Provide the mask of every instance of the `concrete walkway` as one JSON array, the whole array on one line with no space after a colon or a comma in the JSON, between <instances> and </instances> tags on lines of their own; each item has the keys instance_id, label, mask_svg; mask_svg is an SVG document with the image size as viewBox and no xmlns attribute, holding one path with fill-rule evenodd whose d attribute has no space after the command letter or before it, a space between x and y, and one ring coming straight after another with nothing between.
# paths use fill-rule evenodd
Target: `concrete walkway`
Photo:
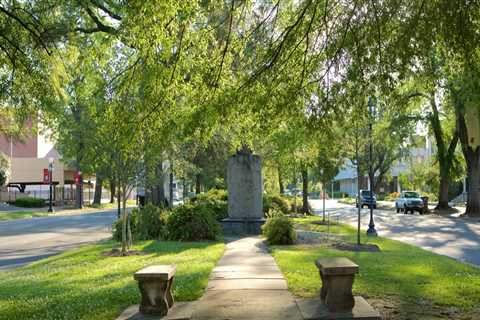
<instances>
[{"instance_id":1,"label":"concrete walkway","mask_svg":"<svg viewBox=\"0 0 480 320\"><path fill-rule=\"evenodd\" d=\"M265 245L260 237L248 237L230 241L226 246L226 250L223 256L212 273L205 293L196 306L193 315L193 320L205 320L209 319L224 320L248 320L252 319L273 320L285 319L294 320L301 320L302 318L293 296L287 289L287 283L272 256L268 253Z\"/></svg>"}]
</instances>

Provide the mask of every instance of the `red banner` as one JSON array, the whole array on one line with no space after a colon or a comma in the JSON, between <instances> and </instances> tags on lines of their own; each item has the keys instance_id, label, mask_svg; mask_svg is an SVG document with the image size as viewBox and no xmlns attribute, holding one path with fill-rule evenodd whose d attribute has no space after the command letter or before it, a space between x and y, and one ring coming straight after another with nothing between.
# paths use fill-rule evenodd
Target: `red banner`
<instances>
[{"instance_id":1,"label":"red banner","mask_svg":"<svg viewBox=\"0 0 480 320\"><path fill-rule=\"evenodd\" d=\"M50 182L50 174L48 169L46 168L44 168L43 171L43 183L45 184L49 184Z\"/></svg>"},{"instance_id":2,"label":"red banner","mask_svg":"<svg viewBox=\"0 0 480 320\"><path fill-rule=\"evenodd\" d=\"M74 179L76 185L79 185L81 182L81 172L75 172Z\"/></svg>"}]
</instances>

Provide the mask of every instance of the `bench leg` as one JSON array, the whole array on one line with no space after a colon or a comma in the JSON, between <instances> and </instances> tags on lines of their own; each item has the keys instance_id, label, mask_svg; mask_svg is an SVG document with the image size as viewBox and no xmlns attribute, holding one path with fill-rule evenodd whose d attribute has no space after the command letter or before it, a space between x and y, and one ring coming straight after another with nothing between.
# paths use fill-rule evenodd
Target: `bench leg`
<instances>
[{"instance_id":1,"label":"bench leg","mask_svg":"<svg viewBox=\"0 0 480 320\"><path fill-rule=\"evenodd\" d=\"M165 281L160 281L157 279L153 280L149 279L148 281L139 281L138 283L141 294L141 301L139 311L144 314L156 315L163 316L167 315L170 306L169 302L167 298L167 289L170 289L169 282ZM173 306L173 298L171 302Z\"/></svg>"},{"instance_id":2,"label":"bench leg","mask_svg":"<svg viewBox=\"0 0 480 320\"><path fill-rule=\"evenodd\" d=\"M322 302L325 302L327 294L327 288L326 283L327 279L326 278L322 273L320 270L320 277L322 281L322 285L320 293L320 297Z\"/></svg>"},{"instance_id":3,"label":"bench leg","mask_svg":"<svg viewBox=\"0 0 480 320\"><path fill-rule=\"evenodd\" d=\"M354 279L354 275L338 275L334 276L330 275L328 276L324 276L325 281L323 285L326 287L326 296L324 301L329 311L334 312L347 312L352 310L355 304L354 299L352 292L352 287ZM323 286L322 289L323 292Z\"/></svg>"},{"instance_id":4,"label":"bench leg","mask_svg":"<svg viewBox=\"0 0 480 320\"><path fill-rule=\"evenodd\" d=\"M168 305L169 308L172 308L174 301L173 297L171 293L171 291L173 284L174 277L173 277L168 281L166 291L166 298Z\"/></svg>"}]
</instances>

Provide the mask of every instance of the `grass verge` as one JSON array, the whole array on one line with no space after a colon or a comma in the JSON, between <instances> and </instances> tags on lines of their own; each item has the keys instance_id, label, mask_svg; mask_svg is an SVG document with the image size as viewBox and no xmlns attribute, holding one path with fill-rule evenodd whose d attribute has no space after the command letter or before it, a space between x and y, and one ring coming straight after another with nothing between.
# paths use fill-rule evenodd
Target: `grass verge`
<instances>
[{"instance_id":1,"label":"grass verge","mask_svg":"<svg viewBox=\"0 0 480 320\"><path fill-rule=\"evenodd\" d=\"M271 247L272 253L288 282L289 289L297 296L309 298L318 296L321 283L314 261L322 257L347 257L360 266L360 274L356 277L353 290L355 294L364 296L378 309L383 313L385 319L478 319L480 299L480 268L476 268L404 243L379 237L367 239L362 231L362 243L378 244L382 252L353 252L336 250L324 245L309 245L275 246ZM355 243L356 230L346 225L329 230L333 233L344 233L346 241ZM310 223L319 217L295 219L295 224L308 225L311 230L325 232L327 227L322 225L314 225Z\"/></svg>"},{"instance_id":2,"label":"grass verge","mask_svg":"<svg viewBox=\"0 0 480 320\"><path fill-rule=\"evenodd\" d=\"M48 211L2 211L4 212L0 212L0 221L10 220L23 219L46 216L48 215Z\"/></svg>"},{"instance_id":3,"label":"grass verge","mask_svg":"<svg viewBox=\"0 0 480 320\"><path fill-rule=\"evenodd\" d=\"M209 274L223 253L224 247L223 243L207 242L192 243L143 241L134 246L134 250L145 250L146 255L122 257L106 257L101 253L112 248L113 242L96 244L69 251L22 268L0 273L0 319L10 320L21 319L75 319L95 320L114 319L128 306L139 302L140 294L132 274L145 266L156 264L177 264L177 269L173 291L174 298L180 301L194 300L199 298L207 284Z\"/></svg>"}]
</instances>

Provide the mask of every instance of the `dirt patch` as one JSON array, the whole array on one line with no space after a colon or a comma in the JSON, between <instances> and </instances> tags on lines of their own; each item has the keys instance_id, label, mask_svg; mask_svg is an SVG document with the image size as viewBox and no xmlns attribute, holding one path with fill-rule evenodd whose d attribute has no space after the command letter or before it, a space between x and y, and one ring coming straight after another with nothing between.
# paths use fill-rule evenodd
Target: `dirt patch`
<instances>
[{"instance_id":1,"label":"dirt patch","mask_svg":"<svg viewBox=\"0 0 480 320\"><path fill-rule=\"evenodd\" d=\"M330 245L333 248L339 250L345 251L364 252L379 252L381 251L379 247L375 244L359 244L361 245L347 243L339 242L338 243L334 243Z\"/></svg>"},{"instance_id":2,"label":"dirt patch","mask_svg":"<svg viewBox=\"0 0 480 320\"><path fill-rule=\"evenodd\" d=\"M115 257L133 256L136 255L146 255L147 253L143 251L137 250L130 250L124 255L122 254L121 249L116 248L110 249L112 250L102 252L102 256Z\"/></svg>"},{"instance_id":3,"label":"dirt patch","mask_svg":"<svg viewBox=\"0 0 480 320\"><path fill-rule=\"evenodd\" d=\"M368 301L381 315L383 320L410 320L417 319L440 320L470 320L477 319L479 308L467 311L451 306L442 306L433 304L432 302L426 299L421 299L414 302L408 301L403 301L397 296L387 296L383 298L371 298L365 297Z\"/></svg>"}]
</instances>

